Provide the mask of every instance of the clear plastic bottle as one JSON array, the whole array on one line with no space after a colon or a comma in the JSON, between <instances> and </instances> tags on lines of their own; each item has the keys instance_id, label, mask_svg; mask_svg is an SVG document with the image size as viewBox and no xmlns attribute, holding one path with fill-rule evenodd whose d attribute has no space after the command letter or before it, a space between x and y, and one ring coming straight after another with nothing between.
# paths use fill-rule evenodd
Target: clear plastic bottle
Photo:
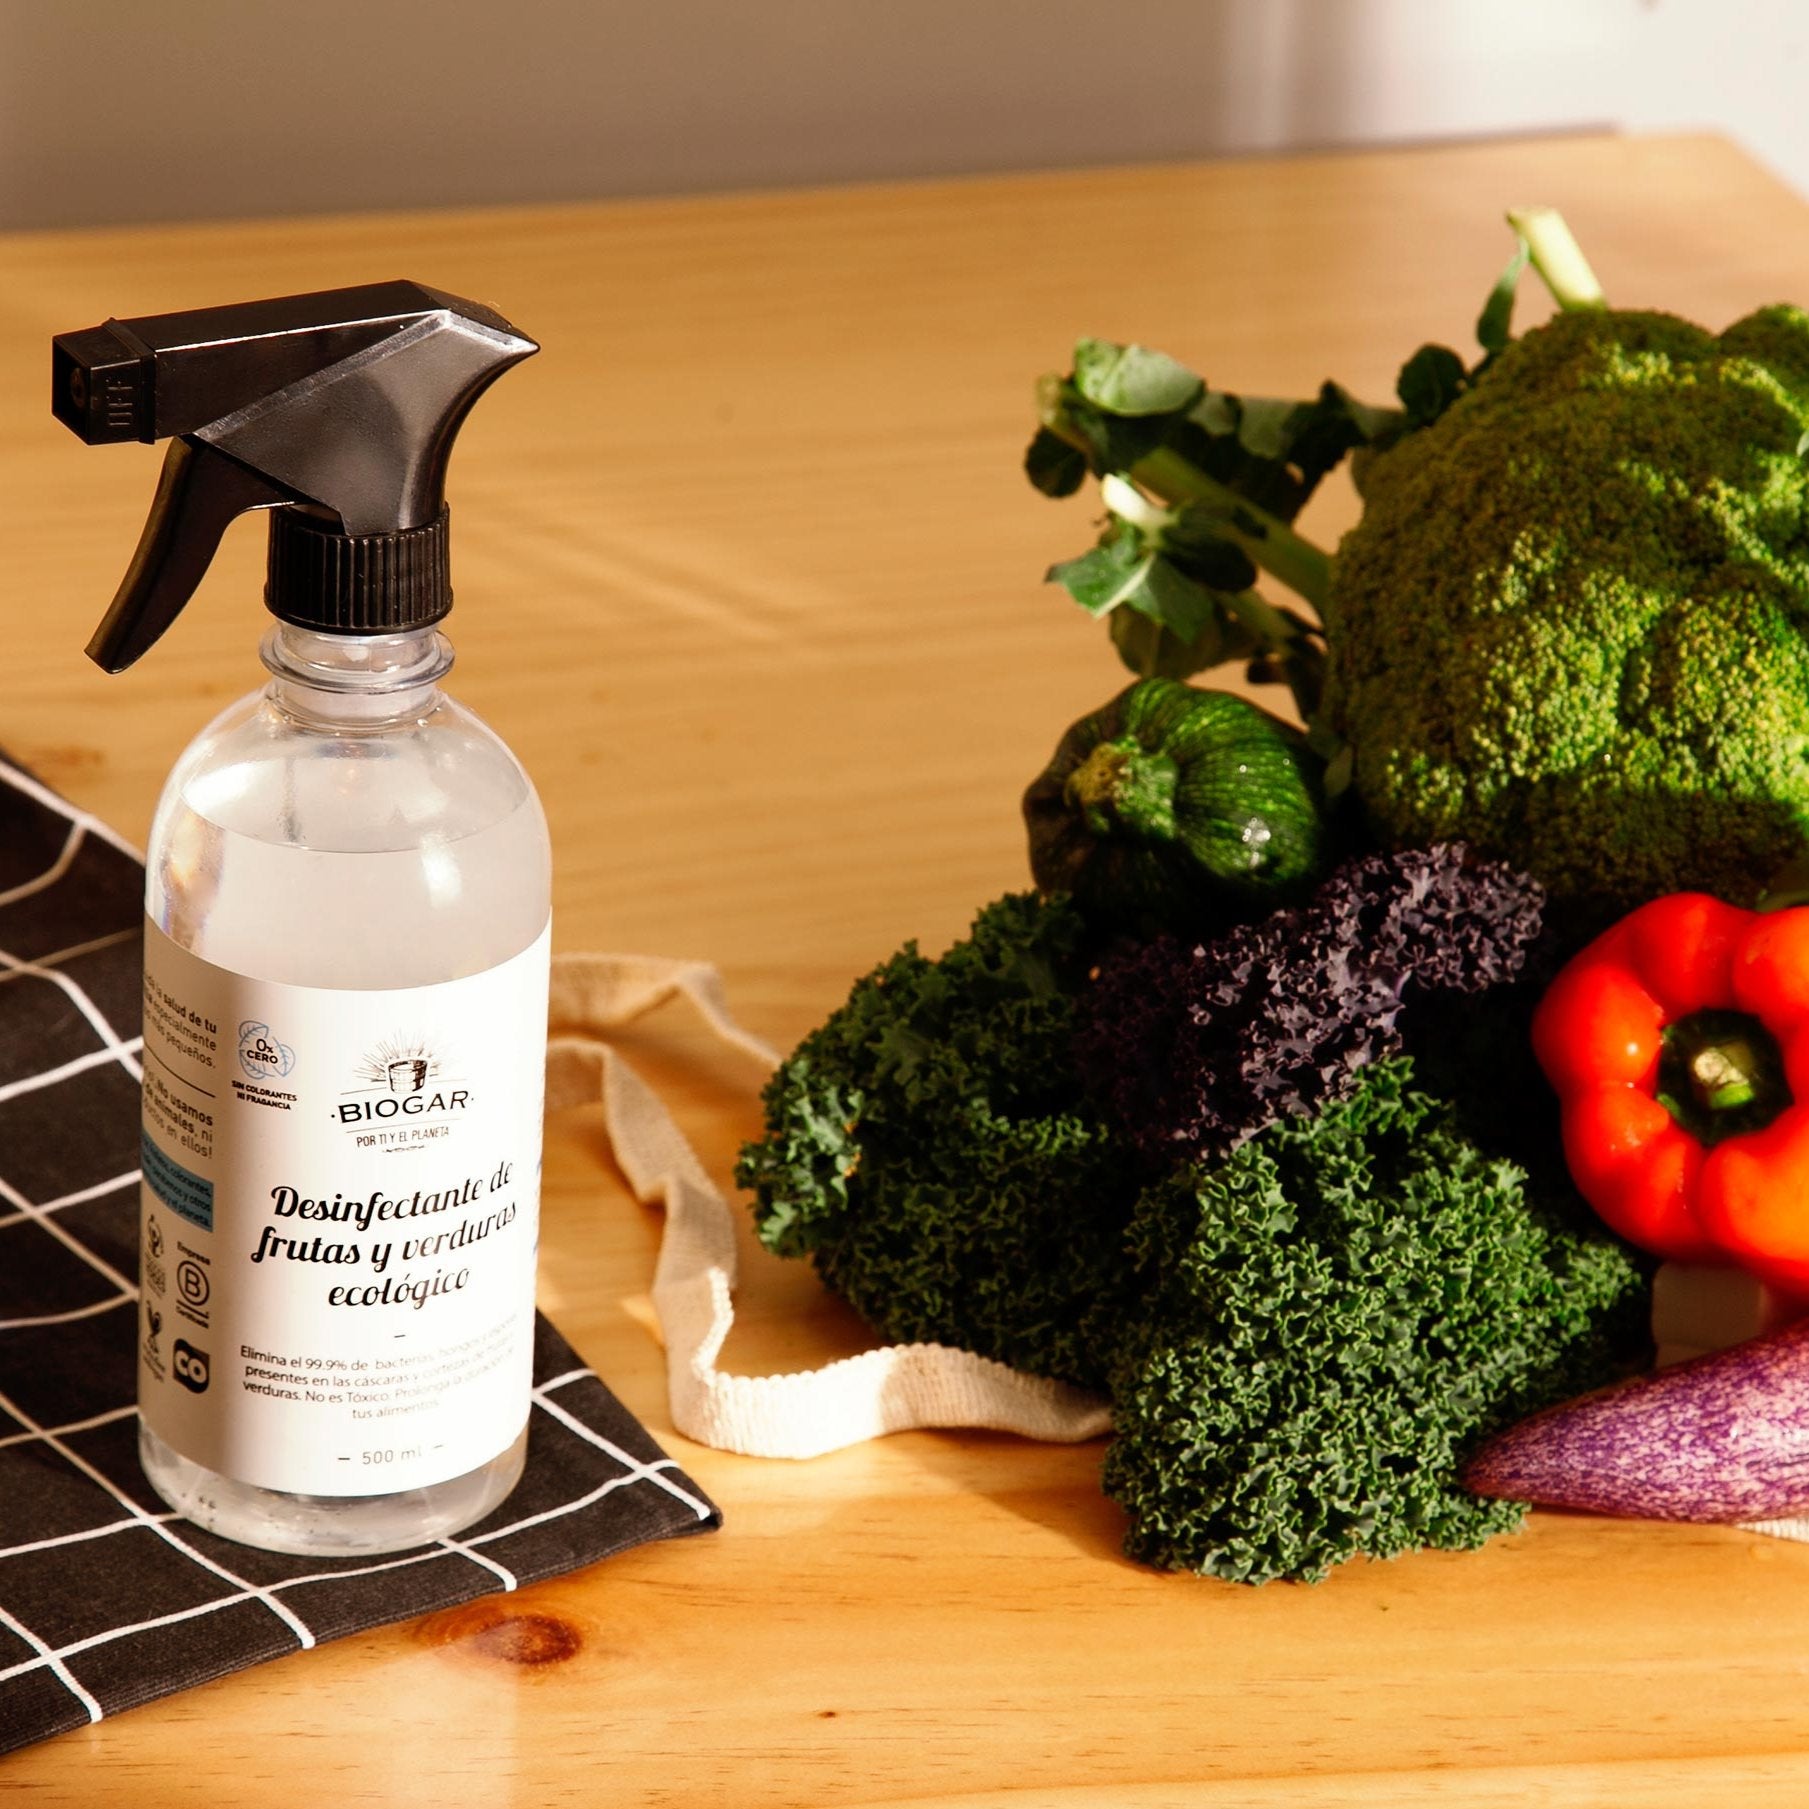
<instances>
[{"instance_id":1,"label":"clear plastic bottle","mask_svg":"<svg viewBox=\"0 0 1809 1809\"><path fill-rule=\"evenodd\" d=\"M132 667L170 628L199 585L228 522L251 510L268 514L266 690L230 708L195 740L172 772L153 824L147 863L139 1388L143 1465L154 1487L180 1513L247 1545L308 1553L376 1553L451 1534L495 1507L521 1474L530 1411L551 870L544 819L527 775L494 735L437 690L452 654L436 628L453 606L446 471L460 427L494 380L539 348L493 308L408 279L100 323L52 339L52 412L87 444L169 441L144 533L88 652L109 673Z\"/></svg>"},{"instance_id":2,"label":"clear plastic bottle","mask_svg":"<svg viewBox=\"0 0 1809 1809\"><path fill-rule=\"evenodd\" d=\"M231 707L197 737L172 771L155 816L147 856L148 918L182 949L218 968L306 988L414 988L484 972L533 947L550 917L550 856L544 816L527 773L494 733L437 688L452 659L447 640L432 629L389 635L335 635L279 623L261 648L273 682ZM456 1531L482 1517L510 1491L521 1473L527 1433L479 1467L429 1486L367 1495L294 1494L237 1481L182 1456L144 1425L140 1447L147 1476L171 1507L223 1536L269 1549L337 1555L391 1551ZM157 1200L148 1181L143 1192L147 1219Z\"/></svg>"}]
</instances>

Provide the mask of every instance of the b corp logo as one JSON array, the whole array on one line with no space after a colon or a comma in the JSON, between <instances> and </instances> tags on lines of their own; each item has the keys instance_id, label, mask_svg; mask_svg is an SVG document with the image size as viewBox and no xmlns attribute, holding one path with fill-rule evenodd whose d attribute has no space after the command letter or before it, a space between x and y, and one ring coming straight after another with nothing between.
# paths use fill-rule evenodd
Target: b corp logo
<instances>
[{"instance_id":1,"label":"b corp logo","mask_svg":"<svg viewBox=\"0 0 1809 1809\"><path fill-rule=\"evenodd\" d=\"M179 1338L174 1345L172 1367L175 1378L185 1387L196 1393L205 1392L209 1384L209 1354L197 1349Z\"/></svg>"}]
</instances>

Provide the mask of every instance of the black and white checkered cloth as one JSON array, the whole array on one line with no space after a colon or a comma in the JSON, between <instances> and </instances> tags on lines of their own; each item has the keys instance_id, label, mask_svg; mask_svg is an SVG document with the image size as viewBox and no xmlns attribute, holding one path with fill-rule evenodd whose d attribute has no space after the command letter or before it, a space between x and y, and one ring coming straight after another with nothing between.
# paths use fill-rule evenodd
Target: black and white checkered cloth
<instances>
[{"instance_id":1,"label":"black and white checkered cloth","mask_svg":"<svg viewBox=\"0 0 1809 1809\"><path fill-rule=\"evenodd\" d=\"M142 865L127 843L0 758L0 1752L317 1642L565 1572L642 1542L716 1527L719 1513L544 1319L538 1321L528 1464L522 1483L489 1518L454 1538L376 1559L319 1560L269 1553L221 1540L167 1511L137 1465L136 1382Z\"/></svg>"}]
</instances>

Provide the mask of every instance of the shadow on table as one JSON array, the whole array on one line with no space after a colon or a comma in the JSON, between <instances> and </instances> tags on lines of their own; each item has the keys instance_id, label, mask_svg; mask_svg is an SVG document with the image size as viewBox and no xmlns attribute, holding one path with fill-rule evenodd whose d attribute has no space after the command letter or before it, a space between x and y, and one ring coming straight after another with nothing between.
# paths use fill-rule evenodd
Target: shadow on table
<instances>
[{"instance_id":1,"label":"shadow on table","mask_svg":"<svg viewBox=\"0 0 1809 1809\"><path fill-rule=\"evenodd\" d=\"M1099 1473L1107 1441L1101 1437L1076 1445L1048 1444L1004 1433L964 1430L896 1435L909 1443L911 1461L1014 1516L1075 1552L1136 1570L1122 1552L1125 1513L1102 1493Z\"/></svg>"}]
</instances>

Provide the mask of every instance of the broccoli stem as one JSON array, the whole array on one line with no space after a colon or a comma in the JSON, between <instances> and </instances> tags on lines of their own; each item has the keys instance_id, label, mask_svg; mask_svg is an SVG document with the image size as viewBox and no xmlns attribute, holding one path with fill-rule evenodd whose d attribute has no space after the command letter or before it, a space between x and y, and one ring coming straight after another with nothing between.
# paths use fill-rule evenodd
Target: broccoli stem
<instances>
[{"instance_id":1,"label":"broccoli stem","mask_svg":"<svg viewBox=\"0 0 1809 1809\"><path fill-rule=\"evenodd\" d=\"M1303 723L1312 724L1319 711L1323 692L1325 659L1323 648L1299 619L1275 607L1254 590L1223 594L1225 602L1232 615L1270 650L1274 668L1266 676L1286 682Z\"/></svg>"},{"instance_id":2,"label":"broccoli stem","mask_svg":"<svg viewBox=\"0 0 1809 1809\"><path fill-rule=\"evenodd\" d=\"M1323 679L1323 658L1308 625L1298 617L1271 604L1254 589L1215 592L1224 607L1280 668L1274 676L1285 678L1304 720L1310 720L1318 708ZM1101 497L1115 516L1134 525L1160 550L1164 532L1172 525L1175 511L1152 504L1134 484L1113 471L1101 477ZM1143 659L1135 667L1144 677L1156 675L1160 665L1161 639L1152 638Z\"/></svg>"},{"instance_id":3,"label":"broccoli stem","mask_svg":"<svg viewBox=\"0 0 1809 1809\"><path fill-rule=\"evenodd\" d=\"M1547 206L1508 211L1507 220L1526 245L1531 262L1562 310L1606 307L1605 293L1560 212Z\"/></svg>"},{"instance_id":4,"label":"broccoli stem","mask_svg":"<svg viewBox=\"0 0 1809 1809\"><path fill-rule=\"evenodd\" d=\"M1124 475L1168 504L1204 503L1222 515L1224 536L1239 545L1258 567L1286 585L1322 613L1330 589L1332 557L1299 535L1288 525L1203 472L1173 448L1161 447L1132 463ZM1086 434L1069 418L1059 399L1058 383L1041 391L1041 423L1051 432L1091 458L1094 450ZM1290 642L1297 638L1290 630L1286 638Z\"/></svg>"},{"instance_id":5,"label":"broccoli stem","mask_svg":"<svg viewBox=\"0 0 1809 1809\"><path fill-rule=\"evenodd\" d=\"M1284 523L1203 472L1173 448L1161 447L1139 459L1130 469L1129 477L1169 504L1203 503L1225 512L1222 532L1242 548L1254 563L1322 612L1329 592L1333 559Z\"/></svg>"},{"instance_id":6,"label":"broccoli stem","mask_svg":"<svg viewBox=\"0 0 1809 1809\"><path fill-rule=\"evenodd\" d=\"M1254 589L1221 593L1232 614L1250 631L1278 653L1285 654L1301 648L1308 639L1299 623L1269 603Z\"/></svg>"}]
</instances>

